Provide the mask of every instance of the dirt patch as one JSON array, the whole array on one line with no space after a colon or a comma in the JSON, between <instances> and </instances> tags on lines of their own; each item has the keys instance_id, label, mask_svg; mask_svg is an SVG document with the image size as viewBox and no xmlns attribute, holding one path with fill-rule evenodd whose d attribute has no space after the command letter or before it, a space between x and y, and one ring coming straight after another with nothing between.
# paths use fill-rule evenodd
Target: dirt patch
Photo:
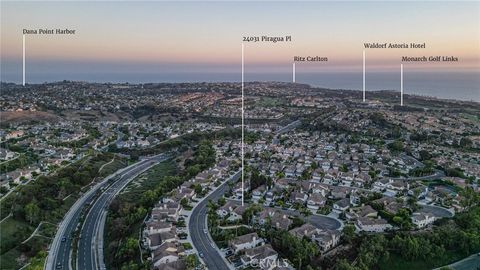
<instances>
[{"instance_id":1,"label":"dirt patch","mask_svg":"<svg viewBox=\"0 0 480 270\"><path fill-rule=\"evenodd\" d=\"M55 122L61 120L61 117L51 113L42 111L18 111L12 112L8 111L6 112L0 112L0 117L2 124L9 124L14 123L21 124L33 122Z\"/></svg>"}]
</instances>

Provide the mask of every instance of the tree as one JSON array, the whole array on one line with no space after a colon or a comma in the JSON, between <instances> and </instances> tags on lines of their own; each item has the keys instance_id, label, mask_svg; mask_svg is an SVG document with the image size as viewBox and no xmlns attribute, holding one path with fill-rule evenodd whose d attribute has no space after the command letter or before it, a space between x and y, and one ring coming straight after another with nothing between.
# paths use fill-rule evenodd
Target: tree
<instances>
[{"instance_id":1,"label":"tree","mask_svg":"<svg viewBox=\"0 0 480 270\"><path fill-rule=\"evenodd\" d=\"M202 190L203 190L201 185L199 184L198 184L194 186L194 190L196 194L200 195L202 194Z\"/></svg>"},{"instance_id":2,"label":"tree","mask_svg":"<svg viewBox=\"0 0 480 270\"><path fill-rule=\"evenodd\" d=\"M337 270L357 270L358 268L352 265L345 259L339 259L341 260L337 261L335 268Z\"/></svg>"},{"instance_id":3,"label":"tree","mask_svg":"<svg viewBox=\"0 0 480 270\"><path fill-rule=\"evenodd\" d=\"M186 268L188 270L192 270L196 267L198 262L195 254L190 254L185 258L185 262Z\"/></svg>"},{"instance_id":4,"label":"tree","mask_svg":"<svg viewBox=\"0 0 480 270\"><path fill-rule=\"evenodd\" d=\"M181 206L184 208L188 208L189 204L188 203L188 199L186 198L182 198L180 202Z\"/></svg>"},{"instance_id":5,"label":"tree","mask_svg":"<svg viewBox=\"0 0 480 270\"><path fill-rule=\"evenodd\" d=\"M372 237L368 238L360 244L358 259L358 265L363 269L371 269L374 265L378 263L379 259L383 257L386 259L390 256L386 248L388 243L384 235L373 235Z\"/></svg>"},{"instance_id":6,"label":"tree","mask_svg":"<svg viewBox=\"0 0 480 270\"><path fill-rule=\"evenodd\" d=\"M462 197L461 201L461 205L466 209L468 210L469 209L476 204L478 204L480 201L480 197L478 193L473 190L473 188L469 187L467 187L459 192Z\"/></svg>"},{"instance_id":7,"label":"tree","mask_svg":"<svg viewBox=\"0 0 480 270\"><path fill-rule=\"evenodd\" d=\"M463 148L468 148L472 147L473 143L472 142L469 138L465 137L462 137L460 140L459 145Z\"/></svg>"},{"instance_id":8,"label":"tree","mask_svg":"<svg viewBox=\"0 0 480 270\"><path fill-rule=\"evenodd\" d=\"M404 147L404 146L403 142L399 140L395 140L395 141L389 144L388 146L390 150L398 152L403 151Z\"/></svg>"},{"instance_id":9,"label":"tree","mask_svg":"<svg viewBox=\"0 0 480 270\"><path fill-rule=\"evenodd\" d=\"M343 239L348 243L350 244L355 236L355 226L353 225L347 225L343 228L342 233Z\"/></svg>"},{"instance_id":10,"label":"tree","mask_svg":"<svg viewBox=\"0 0 480 270\"><path fill-rule=\"evenodd\" d=\"M415 189L414 192L413 196L411 196L408 198L407 203L410 208L413 212L417 210L418 209L417 200L418 202L418 197L420 193L419 189Z\"/></svg>"},{"instance_id":11,"label":"tree","mask_svg":"<svg viewBox=\"0 0 480 270\"><path fill-rule=\"evenodd\" d=\"M37 205L37 204L33 202L29 202L25 207L25 213L27 221L31 224L33 224L39 222L40 218L41 210Z\"/></svg>"},{"instance_id":12,"label":"tree","mask_svg":"<svg viewBox=\"0 0 480 270\"><path fill-rule=\"evenodd\" d=\"M221 197L217 202L219 206L221 206L225 205L226 201L227 200L223 197Z\"/></svg>"},{"instance_id":13,"label":"tree","mask_svg":"<svg viewBox=\"0 0 480 270\"><path fill-rule=\"evenodd\" d=\"M429 151L425 150L421 150L419 153L420 157L420 160L424 161L427 160L431 159L432 157L431 153Z\"/></svg>"}]
</instances>

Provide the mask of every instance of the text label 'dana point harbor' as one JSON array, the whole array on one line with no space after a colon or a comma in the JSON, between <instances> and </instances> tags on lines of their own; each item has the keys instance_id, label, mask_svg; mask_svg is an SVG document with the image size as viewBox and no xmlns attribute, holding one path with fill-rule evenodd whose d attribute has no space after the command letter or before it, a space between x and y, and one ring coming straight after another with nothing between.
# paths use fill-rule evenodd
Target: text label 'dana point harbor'
<instances>
[{"instance_id":1,"label":"text label 'dana point harbor'","mask_svg":"<svg viewBox=\"0 0 480 270\"><path fill-rule=\"evenodd\" d=\"M43 29L39 28L41 29L23 29L23 34L26 35L74 35L76 34L76 30L74 29L66 29L68 28L60 29L61 28L53 29Z\"/></svg>"}]
</instances>

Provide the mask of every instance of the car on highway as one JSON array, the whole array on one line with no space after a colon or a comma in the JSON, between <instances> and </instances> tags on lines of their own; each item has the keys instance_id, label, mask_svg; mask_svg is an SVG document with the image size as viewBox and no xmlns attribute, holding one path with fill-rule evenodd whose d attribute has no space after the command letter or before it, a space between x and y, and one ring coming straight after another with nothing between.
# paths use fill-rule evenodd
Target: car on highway
<instances>
[{"instance_id":1,"label":"car on highway","mask_svg":"<svg viewBox=\"0 0 480 270\"><path fill-rule=\"evenodd\" d=\"M201 252L200 251L199 256L200 258L204 258L204 254Z\"/></svg>"},{"instance_id":2,"label":"car on highway","mask_svg":"<svg viewBox=\"0 0 480 270\"><path fill-rule=\"evenodd\" d=\"M59 261L56 266L56 269L62 269L63 267L61 263Z\"/></svg>"},{"instance_id":3,"label":"car on highway","mask_svg":"<svg viewBox=\"0 0 480 270\"><path fill-rule=\"evenodd\" d=\"M61 242L66 242L66 239L68 238L64 237L61 239Z\"/></svg>"},{"instance_id":4,"label":"car on highway","mask_svg":"<svg viewBox=\"0 0 480 270\"><path fill-rule=\"evenodd\" d=\"M208 230L206 228L203 230L206 235L208 232Z\"/></svg>"}]
</instances>

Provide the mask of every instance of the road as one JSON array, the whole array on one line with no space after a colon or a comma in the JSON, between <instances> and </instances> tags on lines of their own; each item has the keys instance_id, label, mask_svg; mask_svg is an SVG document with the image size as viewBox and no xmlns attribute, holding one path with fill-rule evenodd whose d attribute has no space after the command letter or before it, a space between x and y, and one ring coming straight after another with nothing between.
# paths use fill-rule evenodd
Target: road
<instances>
[{"instance_id":1,"label":"road","mask_svg":"<svg viewBox=\"0 0 480 270\"><path fill-rule=\"evenodd\" d=\"M107 177L101 182L97 184L82 196L70 209L65 216L58 229L54 239L51 245L45 266L45 269L69 269L71 268L72 236L79 224L82 211L89 205L92 205L88 213L81 231L81 238L79 242L79 258L82 267L76 269L98 269L97 267L92 268L93 248L90 241L87 247L86 242L92 239L93 227L100 220L96 220L103 211L99 211L107 206L110 201L119 190L124 185L130 181L132 177L143 171L158 162L167 158L163 155L159 155L145 159L120 170L114 174ZM107 189L97 198L96 193L103 189ZM115 182L109 186L110 183L112 179ZM83 264L89 267L83 268ZM89 257L83 258L85 254ZM83 248L88 248L88 251Z\"/></svg>"},{"instance_id":2,"label":"road","mask_svg":"<svg viewBox=\"0 0 480 270\"><path fill-rule=\"evenodd\" d=\"M433 214L436 217L442 218L445 217L452 217L455 215L451 211L445 208L437 206L431 205L420 205L420 211L421 211Z\"/></svg>"},{"instance_id":3,"label":"road","mask_svg":"<svg viewBox=\"0 0 480 270\"><path fill-rule=\"evenodd\" d=\"M279 135L283 133L285 133L291 130L296 128L296 127L300 126L301 122L301 120L296 120L281 128L275 132L275 135Z\"/></svg>"},{"instance_id":4,"label":"road","mask_svg":"<svg viewBox=\"0 0 480 270\"><path fill-rule=\"evenodd\" d=\"M337 230L342 227L342 226L341 222L333 218L327 216L321 215L313 215L313 214L306 217L300 214L298 211L294 210L282 210L284 209L280 210L292 216L300 216L313 225L317 228L322 229L333 230Z\"/></svg>"},{"instance_id":5,"label":"road","mask_svg":"<svg viewBox=\"0 0 480 270\"><path fill-rule=\"evenodd\" d=\"M199 254L203 254L203 260L209 270L223 269L230 269L229 265L224 260L214 243L210 239L208 233L205 233L206 229L207 205L209 200L215 201L222 197L228 187L228 182L238 180L242 172L237 172L235 175L231 176L229 180L225 182L221 185L213 192L201 201L194 207L190 216L188 227L190 236L193 244L199 253Z\"/></svg>"}]
</instances>

